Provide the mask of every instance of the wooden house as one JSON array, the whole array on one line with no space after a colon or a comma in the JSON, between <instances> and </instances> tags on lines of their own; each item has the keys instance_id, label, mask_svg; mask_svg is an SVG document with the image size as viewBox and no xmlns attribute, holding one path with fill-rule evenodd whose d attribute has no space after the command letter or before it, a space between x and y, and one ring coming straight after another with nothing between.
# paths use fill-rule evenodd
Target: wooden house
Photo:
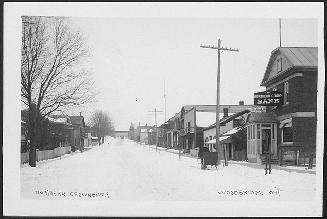
<instances>
[{"instance_id":1,"label":"wooden house","mask_svg":"<svg viewBox=\"0 0 327 219\"><path fill-rule=\"evenodd\" d=\"M72 132L70 140L70 142L73 151L77 149L80 149L84 147L84 139L88 139L88 137L85 133L85 125L84 118L81 114L78 116L69 116L71 124L72 124Z\"/></svg>"}]
</instances>

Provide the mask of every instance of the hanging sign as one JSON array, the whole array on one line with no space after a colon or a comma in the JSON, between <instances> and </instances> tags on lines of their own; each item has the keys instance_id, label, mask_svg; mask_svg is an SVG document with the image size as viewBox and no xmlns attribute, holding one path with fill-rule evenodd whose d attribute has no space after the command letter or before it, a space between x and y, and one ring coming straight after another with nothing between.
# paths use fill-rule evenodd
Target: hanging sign
<instances>
[{"instance_id":1,"label":"hanging sign","mask_svg":"<svg viewBox=\"0 0 327 219\"><path fill-rule=\"evenodd\" d=\"M254 105L265 106L275 106L282 105L283 103L283 94L282 92L274 91L262 91L264 92L260 92L254 93Z\"/></svg>"}]
</instances>

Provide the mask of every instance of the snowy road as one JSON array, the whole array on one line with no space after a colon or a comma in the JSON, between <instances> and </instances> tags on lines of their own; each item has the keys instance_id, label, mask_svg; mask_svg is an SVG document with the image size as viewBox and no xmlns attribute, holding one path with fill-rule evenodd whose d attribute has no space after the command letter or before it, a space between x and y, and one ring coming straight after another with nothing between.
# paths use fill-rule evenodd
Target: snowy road
<instances>
[{"instance_id":1,"label":"snowy road","mask_svg":"<svg viewBox=\"0 0 327 219\"><path fill-rule=\"evenodd\" d=\"M107 143L93 148L83 153L76 153L68 155L61 159L50 160L38 163L37 168L32 168L27 165L21 166L21 199L89 199L132 200L178 200L182 201L193 200L229 200L233 199L268 200L312 200L315 195L315 174L289 172L281 170L273 170L272 175L264 175L264 170L247 167L236 164L231 164L227 167L221 167L217 170L213 168L208 170L201 170L198 159L183 157L179 160L178 155L163 151L159 153L147 146L137 144L128 140L120 140L110 139Z\"/></svg>"}]
</instances>

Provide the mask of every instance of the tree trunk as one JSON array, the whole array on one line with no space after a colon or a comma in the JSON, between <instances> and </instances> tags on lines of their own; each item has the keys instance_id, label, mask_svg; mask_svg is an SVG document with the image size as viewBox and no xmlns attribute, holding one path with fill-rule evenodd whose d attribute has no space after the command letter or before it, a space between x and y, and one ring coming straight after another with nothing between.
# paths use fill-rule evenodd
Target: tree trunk
<instances>
[{"instance_id":1,"label":"tree trunk","mask_svg":"<svg viewBox=\"0 0 327 219\"><path fill-rule=\"evenodd\" d=\"M30 106L29 109L29 137L30 142L29 157L29 165L32 167L36 167L36 126L35 115L34 111L35 111L33 106Z\"/></svg>"}]
</instances>

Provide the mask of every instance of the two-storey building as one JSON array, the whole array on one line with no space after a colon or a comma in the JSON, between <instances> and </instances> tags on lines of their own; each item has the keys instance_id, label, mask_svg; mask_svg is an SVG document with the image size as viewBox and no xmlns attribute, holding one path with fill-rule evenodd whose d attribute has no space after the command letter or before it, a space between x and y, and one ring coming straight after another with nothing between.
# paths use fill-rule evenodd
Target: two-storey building
<instances>
[{"instance_id":1,"label":"two-storey building","mask_svg":"<svg viewBox=\"0 0 327 219\"><path fill-rule=\"evenodd\" d=\"M283 93L283 104L278 106L273 106L267 107L267 112L250 114L247 119L248 153L249 161L258 162L262 161L262 154L270 151L276 159L289 159L293 160L298 164L302 162L301 157L307 153L315 153L316 149L316 132L317 110L317 97L318 47L280 47L272 51L261 85L265 87L267 91L278 91Z\"/></svg>"},{"instance_id":2,"label":"two-storey building","mask_svg":"<svg viewBox=\"0 0 327 219\"><path fill-rule=\"evenodd\" d=\"M203 129L207 127L212 124L216 119L216 105L188 105L182 107L181 111L180 124L181 122L180 135L181 139L180 140L183 149L187 151L194 148L203 146ZM245 110L254 111L262 111L266 108L261 106L248 105L244 105L244 101L240 101L238 105L220 105L220 109L219 116L221 118L226 117L235 113L241 112ZM196 136L194 133L196 129Z\"/></svg>"}]
</instances>

